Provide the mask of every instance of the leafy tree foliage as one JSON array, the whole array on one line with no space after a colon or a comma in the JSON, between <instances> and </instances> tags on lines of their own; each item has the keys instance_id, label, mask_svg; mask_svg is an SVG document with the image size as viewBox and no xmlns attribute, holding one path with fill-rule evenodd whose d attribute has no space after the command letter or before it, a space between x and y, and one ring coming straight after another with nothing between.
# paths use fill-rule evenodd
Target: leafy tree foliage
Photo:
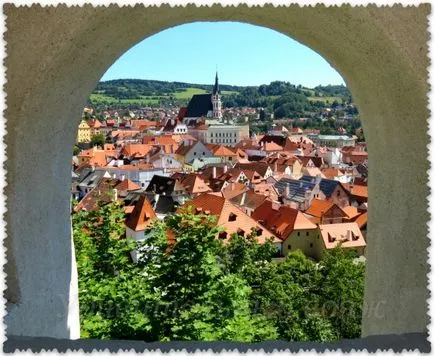
<instances>
[{"instance_id":1,"label":"leafy tree foliage","mask_svg":"<svg viewBox=\"0 0 434 356\"><path fill-rule=\"evenodd\" d=\"M189 209L168 217L164 222L156 221L147 232L146 239L140 244L125 239L123 206L115 202L100 205L100 209L92 212L80 212L73 215L74 238L79 276L79 294L82 337L129 339L138 339L147 341L166 340L230 340L252 342L278 339L296 341L327 341L360 336L360 329L363 298L363 283L364 265L354 262L353 256L340 248L330 251L319 264L310 260L300 252L293 252L279 263L273 260L277 249L271 240L259 245L254 232L247 236L233 235L229 241L224 243L216 237L220 230L215 224L215 218L207 215L194 215ZM137 265L130 260L130 253L133 249L139 251Z\"/></svg>"},{"instance_id":2,"label":"leafy tree foliage","mask_svg":"<svg viewBox=\"0 0 434 356\"><path fill-rule=\"evenodd\" d=\"M101 147L106 143L105 136L102 134L97 134L92 137L91 142L92 146L101 146Z\"/></svg>"}]
</instances>

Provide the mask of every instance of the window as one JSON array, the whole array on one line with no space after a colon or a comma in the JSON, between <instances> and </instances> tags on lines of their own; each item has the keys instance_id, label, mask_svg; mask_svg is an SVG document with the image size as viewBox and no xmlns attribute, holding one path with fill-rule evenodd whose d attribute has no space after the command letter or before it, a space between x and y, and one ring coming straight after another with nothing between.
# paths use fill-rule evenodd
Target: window
<instances>
[{"instance_id":1,"label":"window","mask_svg":"<svg viewBox=\"0 0 434 356\"><path fill-rule=\"evenodd\" d=\"M289 244L288 246L288 250L290 250L291 249L291 245Z\"/></svg>"},{"instance_id":2,"label":"window","mask_svg":"<svg viewBox=\"0 0 434 356\"><path fill-rule=\"evenodd\" d=\"M297 232L297 236L300 236L300 232Z\"/></svg>"},{"instance_id":3,"label":"window","mask_svg":"<svg viewBox=\"0 0 434 356\"><path fill-rule=\"evenodd\" d=\"M238 228L237 233L239 236L244 236L245 234L244 230L240 229L239 230Z\"/></svg>"},{"instance_id":4,"label":"window","mask_svg":"<svg viewBox=\"0 0 434 356\"><path fill-rule=\"evenodd\" d=\"M194 152L194 156L196 156L196 152Z\"/></svg>"},{"instance_id":5,"label":"window","mask_svg":"<svg viewBox=\"0 0 434 356\"><path fill-rule=\"evenodd\" d=\"M257 236L261 236L263 232L263 230L259 228L258 228L256 232L257 234Z\"/></svg>"},{"instance_id":6,"label":"window","mask_svg":"<svg viewBox=\"0 0 434 356\"><path fill-rule=\"evenodd\" d=\"M220 240L221 239L226 239L227 235L227 233L225 232L220 232L218 236Z\"/></svg>"},{"instance_id":7,"label":"window","mask_svg":"<svg viewBox=\"0 0 434 356\"><path fill-rule=\"evenodd\" d=\"M337 192L337 197L339 197L341 192L339 189Z\"/></svg>"},{"instance_id":8,"label":"window","mask_svg":"<svg viewBox=\"0 0 434 356\"><path fill-rule=\"evenodd\" d=\"M211 139L210 142L213 143L213 139Z\"/></svg>"},{"instance_id":9,"label":"window","mask_svg":"<svg viewBox=\"0 0 434 356\"><path fill-rule=\"evenodd\" d=\"M312 248L313 247L313 243L310 243L310 247Z\"/></svg>"},{"instance_id":10,"label":"window","mask_svg":"<svg viewBox=\"0 0 434 356\"><path fill-rule=\"evenodd\" d=\"M236 221L237 215L233 213L230 213L228 220L229 221Z\"/></svg>"},{"instance_id":11,"label":"window","mask_svg":"<svg viewBox=\"0 0 434 356\"><path fill-rule=\"evenodd\" d=\"M309 232L306 232L306 236L309 236Z\"/></svg>"}]
</instances>

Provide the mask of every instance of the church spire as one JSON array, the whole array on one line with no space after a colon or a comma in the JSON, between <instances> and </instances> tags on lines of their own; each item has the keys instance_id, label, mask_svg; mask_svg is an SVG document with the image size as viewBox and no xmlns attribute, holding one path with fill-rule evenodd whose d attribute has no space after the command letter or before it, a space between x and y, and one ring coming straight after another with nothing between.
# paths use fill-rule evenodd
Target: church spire
<instances>
[{"instance_id":1,"label":"church spire","mask_svg":"<svg viewBox=\"0 0 434 356\"><path fill-rule=\"evenodd\" d=\"M213 91L213 95L219 94L220 92L218 80L218 74L216 70L215 84L214 85Z\"/></svg>"}]
</instances>

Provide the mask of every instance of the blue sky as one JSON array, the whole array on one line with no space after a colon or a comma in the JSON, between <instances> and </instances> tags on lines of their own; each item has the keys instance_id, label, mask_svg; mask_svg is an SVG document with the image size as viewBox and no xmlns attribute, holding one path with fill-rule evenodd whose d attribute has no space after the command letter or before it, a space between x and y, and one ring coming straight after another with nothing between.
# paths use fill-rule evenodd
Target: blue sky
<instances>
[{"instance_id":1,"label":"blue sky","mask_svg":"<svg viewBox=\"0 0 434 356\"><path fill-rule=\"evenodd\" d=\"M267 84L275 80L288 81L294 84L312 87L322 84L344 84L342 77L317 53L287 36L267 28L236 22L195 22L174 27L158 33L142 41L123 54L105 73L101 80L132 78L187 82L198 84L212 84L217 65L220 83L235 85L254 85Z\"/></svg>"}]
</instances>

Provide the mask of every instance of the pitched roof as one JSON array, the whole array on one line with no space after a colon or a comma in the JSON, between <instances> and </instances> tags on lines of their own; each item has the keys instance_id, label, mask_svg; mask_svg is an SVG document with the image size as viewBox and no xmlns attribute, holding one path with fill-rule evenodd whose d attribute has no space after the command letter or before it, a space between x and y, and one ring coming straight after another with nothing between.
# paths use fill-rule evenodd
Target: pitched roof
<instances>
[{"instance_id":1,"label":"pitched roof","mask_svg":"<svg viewBox=\"0 0 434 356\"><path fill-rule=\"evenodd\" d=\"M347 206L341 209L347 214L349 220L351 220L355 218L361 214L356 207L351 206Z\"/></svg>"},{"instance_id":2,"label":"pitched roof","mask_svg":"<svg viewBox=\"0 0 434 356\"><path fill-rule=\"evenodd\" d=\"M365 228L368 221L368 212L364 212L366 213L363 213L356 218L354 222L358 225L360 229L361 229Z\"/></svg>"},{"instance_id":3,"label":"pitched roof","mask_svg":"<svg viewBox=\"0 0 434 356\"><path fill-rule=\"evenodd\" d=\"M339 181L321 178L319 185L320 189L328 199L333 193L338 185L341 185L343 189L344 187ZM314 183L317 178L317 177L303 175L300 179L302 181Z\"/></svg>"},{"instance_id":4,"label":"pitched roof","mask_svg":"<svg viewBox=\"0 0 434 356\"><path fill-rule=\"evenodd\" d=\"M368 187L364 185L358 185L346 183L344 184L342 184L347 191L353 196L367 199L368 197Z\"/></svg>"},{"instance_id":5,"label":"pitched roof","mask_svg":"<svg viewBox=\"0 0 434 356\"><path fill-rule=\"evenodd\" d=\"M152 150L152 146L151 145L143 144L126 144L121 150L121 154L128 157L145 157Z\"/></svg>"},{"instance_id":6,"label":"pitched roof","mask_svg":"<svg viewBox=\"0 0 434 356\"><path fill-rule=\"evenodd\" d=\"M171 195L174 189L175 185L175 179L168 177L156 175L154 175L146 189L146 192L151 192L156 194L160 194Z\"/></svg>"},{"instance_id":7,"label":"pitched roof","mask_svg":"<svg viewBox=\"0 0 434 356\"><path fill-rule=\"evenodd\" d=\"M276 237L269 231L258 223L229 201L223 197L213 194L205 193L185 204L185 207L192 206L196 214L203 213L218 216L217 225L222 226L227 235L224 241L228 241L231 235L235 233L244 233L246 236L251 233L252 229L260 231L260 235L258 235L257 239L259 243L264 243L268 239L274 238L274 242L281 242L280 238Z\"/></svg>"},{"instance_id":8,"label":"pitched roof","mask_svg":"<svg viewBox=\"0 0 434 356\"><path fill-rule=\"evenodd\" d=\"M262 204L267 197L264 195L258 194L251 190L247 190L249 191L245 191L238 195L230 199L231 202L237 205L241 206L245 206L252 209L255 209Z\"/></svg>"},{"instance_id":9,"label":"pitched roof","mask_svg":"<svg viewBox=\"0 0 434 356\"><path fill-rule=\"evenodd\" d=\"M183 117L198 117L207 116L208 111L212 111L213 107L211 98L211 94L195 94L193 96L188 104L187 108L186 113Z\"/></svg>"},{"instance_id":10,"label":"pitched roof","mask_svg":"<svg viewBox=\"0 0 434 356\"><path fill-rule=\"evenodd\" d=\"M141 187L132 181L128 179L125 179L119 183L116 187L117 190L121 192L125 192L137 190L141 189Z\"/></svg>"},{"instance_id":11,"label":"pitched roof","mask_svg":"<svg viewBox=\"0 0 434 356\"><path fill-rule=\"evenodd\" d=\"M306 166L308 163L310 159L315 166L315 167L320 168L324 165L324 162L322 157L308 156L303 156L297 155L297 157L300 161L302 164L302 166Z\"/></svg>"},{"instance_id":12,"label":"pitched roof","mask_svg":"<svg viewBox=\"0 0 434 356\"><path fill-rule=\"evenodd\" d=\"M214 144L207 144L206 146L210 149L214 156L230 157L234 157L238 155L237 154L227 147L222 145Z\"/></svg>"},{"instance_id":13,"label":"pitched roof","mask_svg":"<svg viewBox=\"0 0 434 356\"><path fill-rule=\"evenodd\" d=\"M94 188L86 194L83 198L74 209L76 212L81 210L92 211L97 209L99 201L107 203L115 200L115 196L114 189L120 181L116 179L106 178L102 178Z\"/></svg>"},{"instance_id":14,"label":"pitched roof","mask_svg":"<svg viewBox=\"0 0 434 356\"><path fill-rule=\"evenodd\" d=\"M307 214L316 217L320 218L321 217L332 208L335 204L332 202L326 200L314 199L313 199L310 206L309 207L305 212Z\"/></svg>"},{"instance_id":15,"label":"pitched roof","mask_svg":"<svg viewBox=\"0 0 434 356\"><path fill-rule=\"evenodd\" d=\"M235 167L240 169L244 171L244 170L248 170L255 171L261 175L263 177L265 176L269 166L267 163L259 161L260 162L240 163L236 163Z\"/></svg>"},{"instance_id":16,"label":"pitched roof","mask_svg":"<svg viewBox=\"0 0 434 356\"><path fill-rule=\"evenodd\" d=\"M318 227L311 222L300 212L296 209L291 208L288 206L281 206L276 209L271 201L266 200L252 213L252 218L263 223L271 231L284 240L295 230L315 229Z\"/></svg>"},{"instance_id":17,"label":"pitched roof","mask_svg":"<svg viewBox=\"0 0 434 356\"><path fill-rule=\"evenodd\" d=\"M311 192L314 188L316 184L308 181L285 178L283 178L274 184L274 186L281 196L286 194L286 187L289 183L289 195L288 199L294 201L301 202L305 201L306 191L310 190Z\"/></svg>"},{"instance_id":18,"label":"pitched roof","mask_svg":"<svg viewBox=\"0 0 434 356\"><path fill-rule=\"evenodd\" d=\"M344 173L343 172L336 168L324 168L320 170L323 172L322 173L325 177L329 179L334 179L332 178L336 177L344 175Z\"/></svg>"},{"instance_id":19,"label":"pitched roof","mask_svg":"<svg viewBox=\"0 0 434 356\"><path fill-rule=\"evenodd\" d=\"M336 248L340 242L341 243L341 247L346 248L365 247L366 243L357 223L351 223L329 224L319 225L320 234L324 242L326 249Z\"/></svg>"},{"instance_id":20,"label":"pitched roof","mask_svg":"<svg viewBox=\"0 0 434 356\"><path fill-rule=\"evenodd\" d=\"M283 150L283 148L282 146L277 144L274 142L265 142L264 147L264 151L268 152L273 151L279 151Z\"/></svg>"},{"instance_id":21,"label":"pitched roof","mask_svg":"<svg viewBox=\"0 0 434 356\"><path fill-rule=\"evenodd\" d=\"M198 176L194 174L190 174L185 177L180 179L180 181L186 192L190 194L196 194L201 193L208 192L212 191L210 187L205 183L205 181Z\"/></svg>"},{"instance_id":22,"label":"pitched roof","mask_svg":"<svg viewBox=\"0 0 434 356\"><path fill-rule=\"evenodd\" d=\"M229 182L221 191L222 195L227 199L230 199L248 190L249 188L244 184L236 182Z\"/></svg>"},{"instance_id":23,"label":"pitched roof","mask_svg":"<svg viewBox=\"0 0 434 356\"><path fill-rule=\"evenodd\" d=\"M135 231L141 231L146 229L152 222L152 220L156 218L156 215L151 205L146 196L142 195L139 199L134 208L132 212L127 219L125 223L126 226Z\"/></svg>"}]
</instances>

